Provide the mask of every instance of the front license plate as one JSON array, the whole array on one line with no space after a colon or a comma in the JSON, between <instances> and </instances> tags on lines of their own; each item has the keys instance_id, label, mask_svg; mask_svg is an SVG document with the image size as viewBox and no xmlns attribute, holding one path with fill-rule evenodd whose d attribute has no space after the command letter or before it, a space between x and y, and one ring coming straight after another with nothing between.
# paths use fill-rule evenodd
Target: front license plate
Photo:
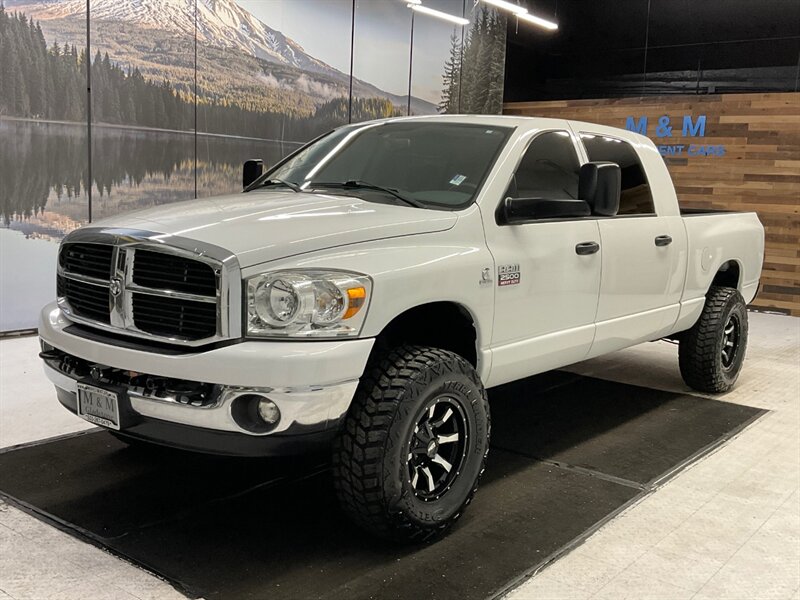
<instances>
[{"instance_id":1,"label":"front license plate","mask_svg":"<svg viewBox=\"0 0 800 600\"><path fill-rule=\"evenodd\" d=\"M118 393L82 383L77 383L78 399L78 415L90 422L116 430L120 430L119 405Z\"/></svg>"}]
</instances>

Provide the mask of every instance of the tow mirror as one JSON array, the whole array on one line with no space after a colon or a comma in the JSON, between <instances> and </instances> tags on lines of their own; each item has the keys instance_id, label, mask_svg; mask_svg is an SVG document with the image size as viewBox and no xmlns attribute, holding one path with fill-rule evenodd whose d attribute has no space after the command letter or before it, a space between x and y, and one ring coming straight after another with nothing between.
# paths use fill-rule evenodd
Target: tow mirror
<instances>
[{"instance_id":1,"label":"tow mirror","mask_svg":"<svg viewBox=\"0 0 800 600\"><path fill-rule=\"evenodd\" d=\"M621 189L621 171L618 164L611 162L588 162L580 168L578 197L589 205L592 214L603 216L615 216L619 210Z\"/></svg>"},{"instance_id":2,"label":"tow mirror","mask_svg":"<svg viewBox=\"0 0 800 600\"><path fill-rule=\"evenodd\" d=\"M589 206L584 200L572 199L552 199L535 197L531 198L513 198L509 197L502 203L502 224L508 224L523 223L535 220L565 218L575 218L588 216L592 213Z\"/></svg>"},{"instance_id":3,"label":"tow mirror","mask_svg":"<svg viewBox=\"0 0 800 600\"><path fill-rule=\"evenodd\" d=\"M264 171L264 167L263 160L259 159L249 159L244 162L242 180L243 189L245 189L262 175Z\"/></svg>"}]
</instances>

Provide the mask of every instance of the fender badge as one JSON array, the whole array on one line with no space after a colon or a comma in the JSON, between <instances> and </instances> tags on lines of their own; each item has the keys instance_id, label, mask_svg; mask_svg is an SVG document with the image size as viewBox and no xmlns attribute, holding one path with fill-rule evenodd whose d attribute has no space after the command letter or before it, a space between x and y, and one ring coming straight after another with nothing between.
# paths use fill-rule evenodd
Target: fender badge
<instances>
[{"instance_id":1,"label":"fender badge","mask_svg":"<svg viewBox=\"0 0 800 600\"><path fill-rule=\"evenodd\" d=\"M481 278L478 284L484 286L486 285L490 285L492 282L491 270L488 266L482 269Z\"/></svg>"},{"instance_id":2,"label":"fender badge","mask_svg":"<svg viewBox=\"0 0 800 600\"><path fill-rule=\"evenodd\" d=\"M508 265L504 265L498 266L498 286L503 287L501 286L515 285L520 283L521 274L519 264L512 264Z\"/></svg>"}]
</instances>

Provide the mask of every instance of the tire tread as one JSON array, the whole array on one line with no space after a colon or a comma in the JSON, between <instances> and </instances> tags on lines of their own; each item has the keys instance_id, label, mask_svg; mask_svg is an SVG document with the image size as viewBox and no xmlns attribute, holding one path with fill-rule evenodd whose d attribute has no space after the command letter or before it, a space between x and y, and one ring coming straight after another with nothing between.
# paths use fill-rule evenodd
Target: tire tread
<instances>
[{"instance_id":1,"label":"tire tread","mask_svg":"<svg viewBox=\"0 0 800 600\"><path fill-rule=\"evenodd\" d=\"M471 365L461 356L438 348L403 345L384 352L368 365L347 415L342 432L334 443L333 460L333 475L335 490L343 510L360 527L381 537L402 541L425 542L443 534L461 514L476 492L479 479L485 468L486 453L482 458L479 474L466 499L453 518L434 527L424 527L412 522L401 513L390 514L384 494L384 478L392 475L384 472L383 464L389 432L410 384L423 380L427 371L448 365L469 376L481 392L485 410L488 416L488 401L483 385Z\"/></svg>"},{"instance_id":2,"label":"tire tread","mask_svg":"<svg viewBox=\"0 0 800 600\"><path fill-rule=\"evenodd\" d=\"M724 327L729 305L733 303L744 305L744 301L736 288L722 287L712 287L708 292L705 305L700 317L693 327L682 334L679 346L679 365L681 374L687 385L699 391L711 393L721 393L729 390L734 383L725 377L718 366L718 346L720 329Z\"/></svg>"}]
</instances>

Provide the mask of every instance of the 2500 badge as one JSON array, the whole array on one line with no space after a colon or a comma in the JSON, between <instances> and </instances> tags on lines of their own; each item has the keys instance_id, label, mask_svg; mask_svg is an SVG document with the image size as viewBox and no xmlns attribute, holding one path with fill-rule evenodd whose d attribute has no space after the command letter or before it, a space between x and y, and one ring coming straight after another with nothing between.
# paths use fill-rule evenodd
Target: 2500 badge
<instances>
[{"instance_id":1,"label":"2500 badge","mask_svg":"<svg viewBox=\"0 0 800 600\"><path fill-rule=\"evenodd\" d=\"M513 264L511 265L502 265L498 267L498 286L502 286L515 285L520 283L520 268L519 264Z\"/></svg>"}]
</instances>

